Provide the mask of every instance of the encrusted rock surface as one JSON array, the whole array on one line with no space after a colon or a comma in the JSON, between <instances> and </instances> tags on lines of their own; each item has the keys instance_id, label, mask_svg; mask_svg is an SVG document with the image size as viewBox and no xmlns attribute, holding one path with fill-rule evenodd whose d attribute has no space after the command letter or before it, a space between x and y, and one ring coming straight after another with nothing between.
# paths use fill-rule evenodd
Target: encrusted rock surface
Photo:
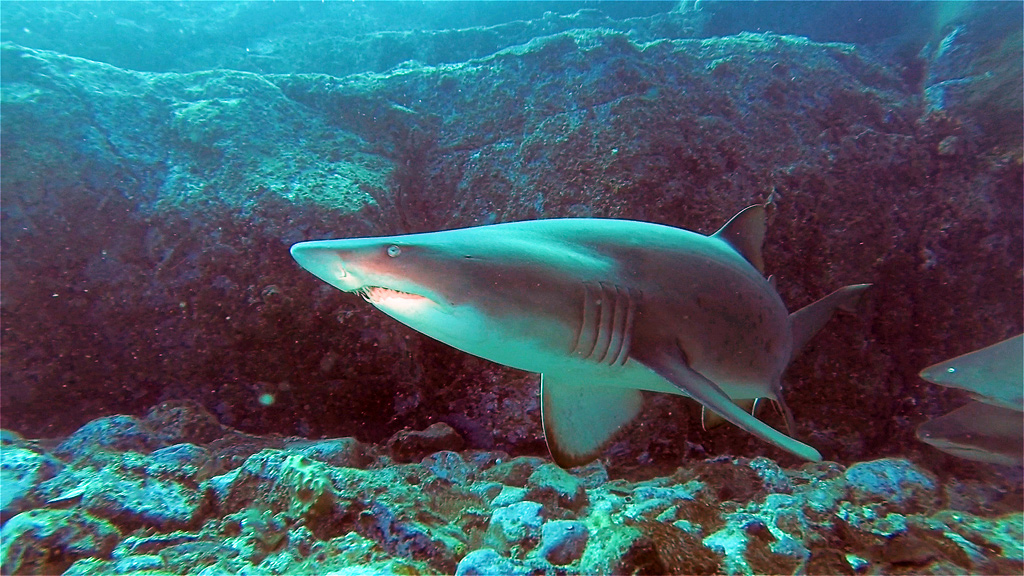
<instances>
[{"instance_id":1,"label":"encrusted rock surface","mask_svg":"<svg viewBox=\"0 0 1024 576\"><path fill-rule=\"evenodd\" d=\"M28 483L27 509L6 520L0 533L0 568L6 574L209 574L234 573L339 574L371 573L466 574L737 574L789 573L820 574L1019 573L1024 567L1024 518L1020 478L993 476L966 502L962 480L938 477L905 459L867 461L847 468L832 461L782 469L768 459L724 458L691 462L666 472L638 468L612 478L602 462L567 471L494 452L439 452L407 464L391 458L385 446L360 444L350 438L324 442L358 446L365 460L336 465L312 458L306 445L275 437L248 437L257 450L242 461L222 459L218 444L175 444L174 454L200 454L229 464L219 470L206 467L172 478L165 472L166 448L138 451L108 445L104 460L62 457L63 470L53 479ZM14 448L56 461L58 456L32 440L15 439L3 449L4 465ZM464 476L455 481L437 462L458 460ZM105 426L103 421L84 426L77 438L94 435Z\"/></svg>"}]
</instances>

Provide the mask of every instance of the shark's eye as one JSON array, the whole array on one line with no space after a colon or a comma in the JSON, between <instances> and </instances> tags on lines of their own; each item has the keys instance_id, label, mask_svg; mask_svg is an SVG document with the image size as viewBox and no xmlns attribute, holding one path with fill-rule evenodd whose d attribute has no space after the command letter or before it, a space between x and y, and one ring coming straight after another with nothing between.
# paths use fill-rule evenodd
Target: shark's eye
<instances>
[{"instance_id":1,"label":"shark's eye","mask_svg":"<svg viewBox=\"0 0 1024 576\"><path fill-rule=\"evenodd\" d=\"M392 245L387 248L387 252L388 256L393 258L399 256L402 250L396 245Z\"/></svg>"}]
</instances>

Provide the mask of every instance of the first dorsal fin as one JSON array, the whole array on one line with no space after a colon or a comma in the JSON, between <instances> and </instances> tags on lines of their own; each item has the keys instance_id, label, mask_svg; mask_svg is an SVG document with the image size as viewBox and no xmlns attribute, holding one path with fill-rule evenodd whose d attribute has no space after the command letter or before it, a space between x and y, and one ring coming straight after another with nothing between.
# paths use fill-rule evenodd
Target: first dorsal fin
<instances>
[{"instance_id":1,"label":"first dorsal fin","mask_svg":"<svg viewBox=\"0 0 1024 576\"><path fill-rule=\"evenodd\" d=\"M764 263L762 253L762 248L767 228L767 215L766 204L756 204L748 207L739 212L712 236L727 243L741 255L760 272L764 274Z\"/></svg>"}]
</instances>

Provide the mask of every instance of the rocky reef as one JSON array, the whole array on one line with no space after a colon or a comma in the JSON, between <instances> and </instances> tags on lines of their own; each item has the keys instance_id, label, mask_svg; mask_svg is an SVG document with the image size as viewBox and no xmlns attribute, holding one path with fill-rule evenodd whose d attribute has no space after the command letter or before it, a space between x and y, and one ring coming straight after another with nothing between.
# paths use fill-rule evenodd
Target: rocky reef
<instances>
[{"instance_id":1,"label":"rocky reef","mask_svg":"<svg viewBox=\"0 0 1024 576\"><path fill-rule=\"evenodd\" d=\"M786 374L786 390L802 438L839 463L898 456L930 468L982 473L915 443L914 426L964 403L963 393L929 385L916 377L922 367L1022 332L1022 195L1020 30L988 26L992 22L1018 22L1019 3L997 3L932 18L934 28L918 39L866 37L846 28L841 43L807 31L806 19L791 29L813 37L723 29L729 7L715 2L646 8L523 13L521 20L486 20L471 8L445 22L420 11L386 29L382 4L342 18L337 4L281 18L282 5L218 2L180 9L159 2L128 16L118 4L4 3L0 56L3 148L0 298L3 320L2 426L30 438L65 437L101 414L136 414L167 401L195 401L241 434L334 438L384 445L400 430L445 422L474 452L446 452L434 459L478 479L513 461L531 472L506 486L525 490L543 452L535 377L471 358L421 336L300 271L288 256L287 246L299 240L408 232L540 217L634 217L710 233L740 208L773 195L776 205L765 256L791 311L849 282L874 283L871 313L835 320ZM372 561L400 558L422 571L472 570L486 562L509 562L509 571L582 552L575 568L586 573L599 518L628 515L625 500L642 485L625 483L619 495L593 484L601 470L557 478L585 484L590 504L577 509L538 497L499 500L480 485L469 496L425 472L434 464L397 464L372 456L352 468L337 468L282 444L231 462L240 490L255 490L270 468L312 484L308 509L250 511L225 469L163 470L167 462L225 458L204 436L168 453L125 416L111 424L140 443L104 462L76 465L71 449L20 452L25 467L58 475L31 497L69 505L33 511L5 529L60 540L37 515L81 522L81 538L67 542L53 561L104 572L123 560L136 569L220 554L208 534L248 539L238 563L303 562L314 556L275 556L282 542L330 543L346 537ZM683 502L724 502L717 474L746 474L754 460L723 460L709 473L669 471L686 459L719 455L766 456L792 466L791 458L736 430L701 431L696 409L683 399L651 396L646 413L608 452L610 467L669 466L668 475L642 486L674 493L624 531L651 544L615 540L653 567L690 555L657 547L664 534L642 524L669 511L665 529L691 543L719 535L720 567L824 561L798 515L783 532L767 519L794 490L746 496L728 514L761 518L753 529L725 517L681 525ZM441 499L473 499L480 513L456 519L417 501L384 510L347 484L356 476L378 486L387 476L435 484ZM963 528L948 551L938 508L909 509L908 549L977 568ZM125 486L122 503L71 480L79 469L93 469L99 482L144 484L143 477L176 504L151 511L137 487ZM867 562L885 562L872 547L884 515L827 533ZM841 503L848 493L849 467L780 472L790 484L825 482ZM446 560L434 565L387 542L395 530L423 530L420 543ZM525 536L494 535L492 514L513 503ZM120 539L139 526L159 526L157 543ZM353 510L338 532L308 518ZM492 552L460 555L485 533ZM759 560L744 560L742 541L759 542ZM434 519L387 520L402 509ZM229 35L229 27L251 30L246 40ZM546 533L572 544L543 544Z\"/></svg>"},{"instance_id":2,"label":"rocky reef","mask_svg":"<svg viewBox=\"0 0 1024 576\"><path fill-rule=\"evenodd\" d=\"M540 457L512 456L502 451L463 450L464 438L442 423L421 431L403 431L379 446L349 438L313 440L248 435L222 425L191 402L157 406L143 417L113 416L92 421L55 446L5 432L2 439L3 527L0 531L0 570L6 574L462 574L830 574L1019 573L1024 567L1024 520L1020 484L997 476L980 479L942 478L904 459L888 458L844 466L830 461L784 469L768 458L716 457L658 473L648 469L610 470L600 462L566 471Z\"/></svg>"}]
</instances>

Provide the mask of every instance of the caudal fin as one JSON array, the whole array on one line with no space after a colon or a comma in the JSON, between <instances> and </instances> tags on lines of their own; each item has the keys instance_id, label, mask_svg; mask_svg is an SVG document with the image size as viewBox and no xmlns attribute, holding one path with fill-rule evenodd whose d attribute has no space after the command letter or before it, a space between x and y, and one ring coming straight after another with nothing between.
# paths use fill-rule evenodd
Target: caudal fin
<instances>
[{"instance_id":1,"label":"caudal fin","mask_svg":"<svg viewBox=\"0 0 1024 576\"><path fill-rule=\"evenodd\" d=\"M864 293L872 284L858 284L843 287L823 298L798 310L790 315L790 321L793 338L793 346L791 358L795 358L811 338L830 320L837 309L841 309L848 312L854 312Z\"/></svg>"}]
</instances>

